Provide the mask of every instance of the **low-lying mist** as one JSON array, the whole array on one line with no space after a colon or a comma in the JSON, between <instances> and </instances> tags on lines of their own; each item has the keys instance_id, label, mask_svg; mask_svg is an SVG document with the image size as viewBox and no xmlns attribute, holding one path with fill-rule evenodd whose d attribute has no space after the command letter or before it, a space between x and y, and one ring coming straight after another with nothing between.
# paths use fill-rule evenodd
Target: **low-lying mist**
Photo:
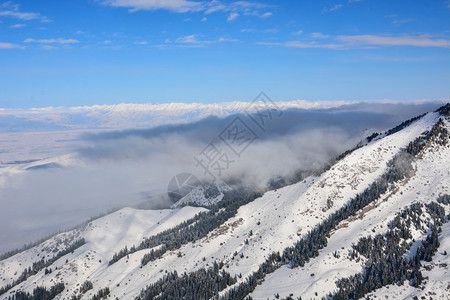
<instances>
[{"instance_id":1,"label":"low-lying mist","mask_svg":"<svg viewBox=\"0 0 450 300\"><path fill-rule=\"evenodd\" d=\"M185 172L193 174L203 182L210 182L213 178L228 183L233 187L242 186L253 189L265 188L270 180L277 176L288 177L299 171L319 168L331 159L356 145L371 133L384 131L410 118L439 107L435 102L417 105L395 104L368 104L362 103L325 110L288 110L265 119L264 126L259 126L247 114L235 115L224 118L210 117L191 124L158 127L149 129L115 131L82 135L84 146L76 151L70 160L61 167L29 170L7 178L7 184L0 188L0 252L7 251L56 231L76 225L91 217L112 209L125 206L170 207L167 195L167 185L171 178L177 174ZM208 174L195 159L202 160L205 165L214 156L217 165L210 165ZM247 135L237 136L243 128L247 128ZM230 144L230 132L235 144ZM58 163L60 158L56 157L53 161Z\"/></svg>"}]
</instances>

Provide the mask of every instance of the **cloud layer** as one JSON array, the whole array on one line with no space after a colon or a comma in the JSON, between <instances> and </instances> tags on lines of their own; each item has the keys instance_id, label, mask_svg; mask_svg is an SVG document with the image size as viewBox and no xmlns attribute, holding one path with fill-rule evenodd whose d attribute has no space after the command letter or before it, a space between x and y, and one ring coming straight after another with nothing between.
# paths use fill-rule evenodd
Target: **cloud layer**
<instances>
[{"instance_id":1,"label":"cloud layer","mask_svg":"<svg viewBox=\"0 0 450 300\"><path fill-rule=\"evenodd\" d=\"M34 20L38 20L44 23L51 22L51 20L45 16L44 16L39 13L31 12L24 12L20 10L20 5L12 3L12 1L8 1L1 4L0 5L0 16L9 17L25 21Z\"/></svg>"},{"instance_id":2,"label":"cloud layer","mask_svg":"<svg viewBox=\"0 0 450 300\"><path fill-rule=\"evenodd\" d=\"M267 119L263 131L245 114L234 114L223 118L209 117L193 123L161 126L155 128L112 131L83 135L81 138L85 146L79 148L71 158L61 157L45 160L46 165L15 176L3 176L4 184L0 189L0 204L3 208L0 212L0 253L60 229L75 225L90 217L115 207L140 205L145 202L147 206L168 205L167 186L171 178L177 174L185 172L191 173L204 182L212 179L196 162L194 158L202 158L202 154L211 142L224 153L228 154L229 164L217 177L235 187L239 185L255 188L264 187L273 177L293 175L297 171L315 169L337 155L354 146L364 137L375 131L383 131L396 125L407 119L427 111L435 110L440 104L426 103L418 105L357 103L333 108L312 110L294 109L284 110L281 116L274 114L272 119ZM237 116L258 136L237 156L220 137L222 132L231 127Z\"/></svg>"},{"instance_id":3,"label":"cloud layer","mask_svg":"<svg viewBox=\"0 0 450 300\"><path fill-rule=\"evenodd\" d=\"M165 9L177 12L181 12L198 11L202 9L202 3L200 2L184 0L167 0L163 1L157 0L106 0L101 2L103 5L107 5L115 7L123 7L130 8L130 11L145 10L150 10Z\"/></svg>"},{"instance_id":4,"label":"cloud layer","mask_svg":"<svg viewBox=\"0 0 450 300\"><path fill-rule=\"evenodd\" d=\"M217 12L222 12L229 13L228 22L238 17L240 14L248 16L255 16L263 18L270 17L272 13L265 10L271 7L266 4L258 2L246 1L222 2L217 0L207 1L174 0L167 0L163 1L157 0L104 0L99 2L107 6L123 8L128 8L130 12L135 12L141 10L157 10L161 9L179 13L196 12L202 12L205 14L211 14Z\"/></svg>"},{"instance_id":5,"label":"cloud layer","mask_svg":"<svg viewBox=\"0 0 450 300\"><path fill-rule=\"evenodd\" d=\"M314 32L309 35L315 40L308 39L287 41L285 42L258 42L262 45L275 46L282 46L290 48L318 48L342 50L348 49L359 48L390 47L395 46L422 47L450 48L450 40L448 39L434 37L428 34L420 35L416 36L410 35L341 35L334 37L318 32Z\"/></svg>"}]
</instances>

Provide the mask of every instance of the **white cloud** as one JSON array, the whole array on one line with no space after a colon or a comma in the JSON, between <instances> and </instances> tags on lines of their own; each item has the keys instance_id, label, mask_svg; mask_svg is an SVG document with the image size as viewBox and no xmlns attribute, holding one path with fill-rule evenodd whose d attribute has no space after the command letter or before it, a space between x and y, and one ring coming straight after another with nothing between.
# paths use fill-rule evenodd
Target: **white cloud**
<instances>
[{"instance_id":1,"label":"white cloud","mask_svg":"<svg viewBox=\"0 0 450 300\"><path fill-rule=\"evenodd\" d=\"M272 13L271 12L267 12L263 14L259 17L262 18L266 18L272 16Z\"/></svg>"},{"instance_id":2,"label":"white cloud","mask_svg":"<svg viewBox=\"0 0 450 300\"><path fill-rule=\"evenodd\" d=\"M193 46L199 47L203 46L207 44L211 44L219 42L238 42L239 40L230 37L224 36L216 40L203 40L199 39L199 36L195 34L190 34L192 35L188 35L180 37L175 40L175 43ZM165 43L171 43L168 39Z\"/></svg>"},{"instance_id":3,"label":"white cloud","mask_svg":"<svg viewBox=\"0 0 450 300\"><path fill-rule=\"evenodd\" d=\"M240 29L242 30L240 31L244 33L245 32L252 32L255 30L250 28L249 28Z\"/></svg>"},{"instance_id":4,"label":"white cloud","mask_svg":"<svg viewBox=\"0 0 450 300\"><path fill-rule=\"evenodd\" d=\"M9 27L15 29L18 28L22 28L26 26L25 24L14 24Z\"/></svg>"},{"instance_id":5,"label":"white cloud","mask_svg":"<svg viewBox=\"0 0 450 300\"><path fill-rule=\"evenodd\" d=\"M401 35L403 36L373 35L341 35L333 38L337 43L319 43L315 41L308 42L300 41L272 42L257 42L261 45L274 46L281 46L295 48L316 48L339 49L349 49L357 47L367 47L398 46L423 47L431 47L450 48L450 39L438 38L434 38L428 34L424 34L419 36ZM317 38L329 38L330 36L317 33L314 33L310 35Z\"/></svg>"},{"instance_id":6,"label":"white cloud","mask_svg":"<svg viewBox=\"0 0 450 300\"><path fill-rule=\"evenodd\" d=\"M322 13L330 12L338 10L340 8L344 6L341 4L337 4L329 8L324 8L322 11Z\"/></svg>"},{"instance_id":7,"label":"white cloud","mask_svg":"<svg viewBox=\"0 0 450 300\"><path fill-rule=\"evenodd\" d=\"M134 43L134 44L139 45L148 45L148 42L146 41L137 41L135 42Z\"/></svg>"},{"instance_id":8,"label":"white cloud","mask_svg":"<svg viewBox=\"0 0 450 300\"><path fill-rule=\"evenodd\" d=\"M238 42L239 40L229 37L220 37L218 40L218 42Z\"/></svg>"},{"instance_id":9,"label":"white cloud","mask_svg":"<svg viewBox=\"0 0 450 300\"><path fill-rule=\"evenodd\" d=\"M238 1L231 3L231 5L229 5L233 8L249 9L260 9L269 7L269 5L263 3L248 1Z\"/></svg>"},{"instance_id":10,"label":"white cloud","mask_svg":"<svg viewBox=\"0 0 450 300\"><path fill-rule=\"evenodd\" d=\"M329 11L334 11L342 7L344 5L338 4L334 6L329 9Z\"/></svg>"},{"instance_id":11,"label":"white cloud","mask_svg":"<svg viewBox=\"0 0 450 300\"><path fill-rule=\"evenodd\" d=\"M164 9L172 11L181 13L186 12L199 11L204 9L202 2L183 0L105 0L101 2L104 6L105 5L116 7L120 7L129 8L131 12L142 10L153 10Z\"/></svg>"},{"instance_id":12,"label":"white cloud","mask_svg":"<svg viewBox=\"0 0 450 300\"><path fill-rule=\"evenodd\" d=\"M239 14L235 12L231 12L233 13L230 13L227 19L228 22L230 22L234 20L238 17L239 17Z\"/></svg>"},{"instance_id":13,"label":"white cloud","mask_svg":"<svg viewBox=\"0 0 450 300\"><path fill-rule=\"evenodd\" d=\"M75 39L64 39L60 38L56 40L58 41L57 42L61 44L74 44L79 43L79 41Z\"/></svg>"},{"instance_id":14,"label":"white cloud","mask_svg":"<svg viewBox=\"0 0 450 300\"><path fill-rule=\"evenodd\" d=\"M6 17L10 17L22 20L26 20L25 21L38 19L42 22L51 22L51 20L46 17L41 15L42 14L31 12L23 12L19 10L20 6L18 4L14 4L10 1L8 1L0 5L0 16Z\"/></svg>"},{"instance_id":15,"label":"white cloud","mask_svg":"<svg viewBox=\"0 0 450 300\"><path fill-rule=\"evenodd\" d=\"M207 21L207 18L205 17L204 16L201 20L201 22L203 22Z\"/></svg>"},{"instance_id":16,"label":"white cloud","mask_svg":"<svg viewBox=\"0 0 450 300\"><path fill-rule=\"evenodd\" d=\"M198 35L194 34L190 35L188 35L180 37L175 40L176 43L183 44L190 44L200 46L206 44L214 43L213 41L201 40L198 39Z\"/></svg>"},{"instance_id":17,"label":"white cloud","mask_svg":"<svg viewBox=\"0 0 450 300\"><path fill-rule=\"evenodd\" d=\"M321 39L329 38L330 37L329 35L325 35L319 32L314 32L310 34L312 38L316 38Z\"/></svg>"},{"instance_id":18,"label":"white cloud","mask_svg":"<svg viewBox=\"0 0 450 300\"><path fill-rule=\"evenodd\" d=\"M338 36L336 39L340 41L348 43L352 45L359 45L382 46L402 46L425 47L433 47L450 48L450 40L446 39L432 39L429 35L413 36L393 36L371 35L355 35L353 36Z\"/></svg>"},{"instance_id":19,"label":"white cloud","mask_svg":"<svg viewBox=\"0 0 450 300\"><path fill-rule=\"evenodd\" d=\"M260 13L260 10L273 6L262 3L249 1L238 1L223 3L217 0L202 1L180 0L97 0L103 5L117 7L128 8L131 13L140 10L154 10L163 9L179 13L196 12L202 12L205 14L209 14L217 12L223 12L230 13L230 17L233 19L238 17L234 14L250 16L258 16L262 18L268 17L273 14L270 12Z\"/></svg>"},{"instance_id":20,"label":"white cloud","mask_svg":"<svg viewBox=\"0 0 450 300\"><path fill-rule=\"evenodd\" d=\"M228 10L227 6L216 0L214 0L207 3L206 6L205 14L208 14L220 11L226 11Z\"/></svg>"},{"instance_id":21,"label":"white cloud","mask_svg":"<svg viewBox=\"0 0 450 300\"><path fill-rule=\"evenodd\" d=\"M295 41L290 41L285 43L284 42L284 46L294 48L317 48L336 49L342 47L342 45L332 43L326 44L318 44L314 42L304 43L305 42Z\"/></svg>"},{"instance_id":22,"label":"white cloud","mask_svg":"<svg viewBox=\"0 0 450 300\"><path fill-rule=\"evenodd\" d=\"M412 22L414 20L412 19L397 19L399 20L394 20L390 23L394 26L397 27L406 23Z\"/></svg>"},{"instance_id":23,"label":"white cloud","mask_svg":"<svg viewBox=\"0 0 450 300\"><path fill-rule=\"evenodd\" d=\"M193 35L189 35L177 38L176 41L178 43L199 43L198 39L197 39L196 35L192 34Z\"/></svg>"},{"instance_id":24,"label":"white cloud","mask_svg":"<svg viewBox=\"0 0 450 300\"><path fill-rule=\"evenodd\" d=\"M17 18L23 20L28 20L37 19L39 16L39 14L35 13L23 13L12 11L0 11L0 16L9 16Z\"/></svg>"},{"instance_id":25,"label":"white cloud","mask_svg":"<svg viewBox=\"0 0 450 300\"><path fill-rule=\"evenodd\" d=\"M282 46L290 48L317 48L336 49L344 47L342 46L344 45L330 43L328 44L318 44L314 42L307 42L309 43L298 41L289 41L281 43L261 42L257 43L261 45L272 46Z\"/></svg>"},{"instance_id":26,"label":"white cloud","mask_svg":"<svg viewBox=\"0 0 450 300\"><path fill-rule=\"evenodd\" d=\"M2 42L0 42L0 49L13 49L18 48L22 49L25 48L17 44Z\"/></svg>"},{"instance_id":27,"label":"white cloud","mask_svg":"<svg viewBox=\"0 0 450 300\"><path fill-rule=\"evenodd\" d=\"M66 39L62 38L52 39L41 39L27 38L27 39L23 41L26 43L30 43L49 44L74 44L79 43L79 41L75 39Z\"/></svg>"},{"instance_id":28,"label":"white cloud","mask_svg":"<svg viewBox=\"0 0 450 300\"><path fill-rule=\"evenodd\" d=\"M237 1L225 4L217 0L213 0L208 2L204 2L205 14L208 14L221 11L224 12L239 12L243 15L262 16L259 12L259 10L267 8L272 6L263 3L248 1Z\"/></svg>"},{"instance_id":29,"label":"white cloud","mask_svg":"<svg viewBox=\"0 0 450 300\"><path fill-rule=\"evenodd\" d=\"M106 45L113 43L110 41L112 40L105 40L101 42L101 44Z\"/></svg>"},{"instance_id":30,"label":"white cloud","mask_svg":"<svg viewBox=\"0 0 450 300\"><path fill-rule=\"evenodd\" d=\"M299 30L295 32L294 31L293 35L301 35L303 32L303 30Z\"/></svg>"}]
</instances>

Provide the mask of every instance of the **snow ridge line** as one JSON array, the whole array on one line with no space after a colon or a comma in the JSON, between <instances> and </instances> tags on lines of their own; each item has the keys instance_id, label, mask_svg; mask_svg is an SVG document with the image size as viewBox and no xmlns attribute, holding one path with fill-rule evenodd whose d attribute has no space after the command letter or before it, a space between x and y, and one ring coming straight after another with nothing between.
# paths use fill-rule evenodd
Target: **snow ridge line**
<instances>
[{"instance_id":1,"label":"snow ridge line","mask_svg":"<svg viewBox=\"0 0 450 300\"><path fill-rule=\"evenodd\" d=\"M127 246L113 256L109 263L110 266L124 257L140 250L153 248L158 246L163 245L162 249L155 251L149 253L142 258L142 267L150 261L156 260L168 251L178 249L183 245L197 240L204 237L210 232L224 223L231 218L235 216L240 206L247 204L262 196L260 193L251 193L241 197L236 197L230 196L230 199L225 199L218 203L210 207L208 212L199 213L196 217L192 218L173 228L164 231L156 235L147 238L136 247L134 245L128 250Z\"/></svg>"}]
</instances>

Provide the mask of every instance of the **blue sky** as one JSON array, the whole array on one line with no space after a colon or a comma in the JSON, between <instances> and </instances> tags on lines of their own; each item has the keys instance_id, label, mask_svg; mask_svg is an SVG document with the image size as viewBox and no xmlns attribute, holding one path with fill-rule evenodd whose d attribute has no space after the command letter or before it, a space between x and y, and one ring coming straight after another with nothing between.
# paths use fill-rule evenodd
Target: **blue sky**
<instances>
[{"instance_id":1,"label":"blue sky","mask_svg":"<svg viewBox=\"0 0 450 300\"><path fill-rule=\"evenodd\" d=\"M404 100L450 97L450 1L442 0L387 1L375 0L320 1L307 0L285 1L118 0L25 0L21 1L0 1L0 107L23 107L66 106L121 103L214 102L251 100L262 90L275 100L377 100L381 99Z\"/></svg>"}]
</instances>

